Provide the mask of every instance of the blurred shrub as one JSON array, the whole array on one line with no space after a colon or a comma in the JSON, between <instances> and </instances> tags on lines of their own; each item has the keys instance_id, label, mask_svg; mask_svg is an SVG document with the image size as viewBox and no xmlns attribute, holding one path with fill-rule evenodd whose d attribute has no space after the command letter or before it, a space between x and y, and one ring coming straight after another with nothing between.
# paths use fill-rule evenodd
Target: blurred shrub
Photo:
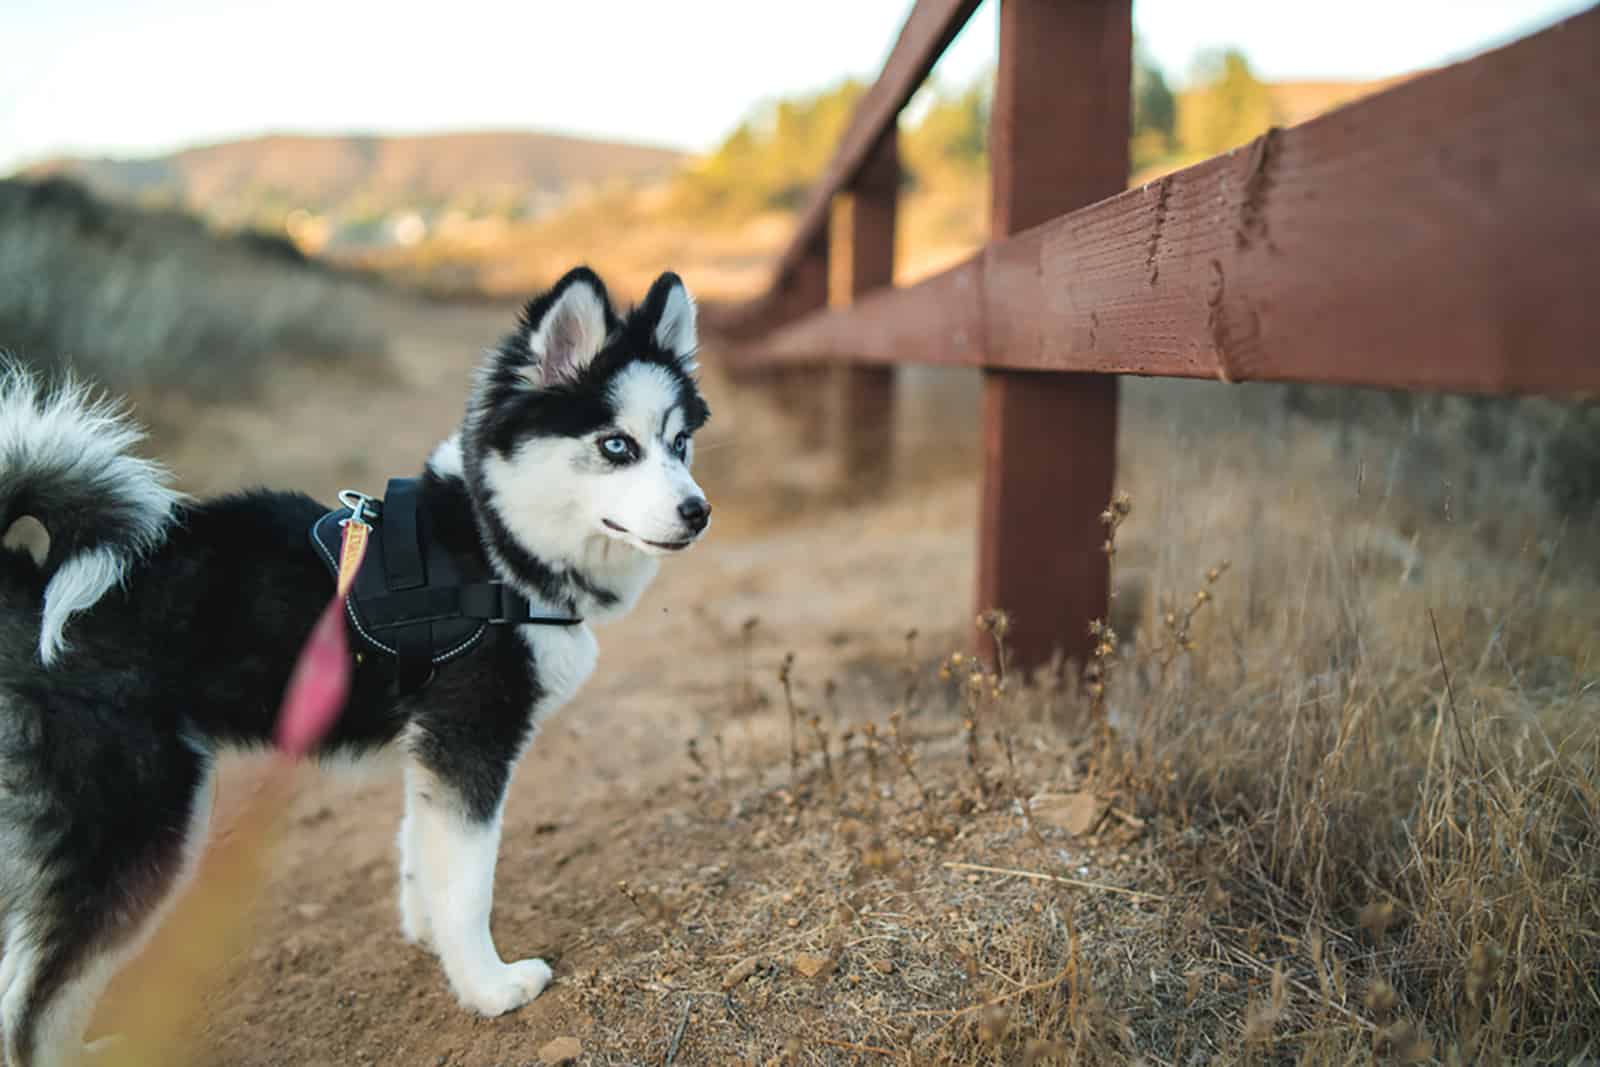
<instances>
[{"instance_id":1,"label":"blurred shrub","mask_svg":"<svg viewBox=\"0 0 1600 1067\"><path fill-rule=\"evenodd\" d=\"M1185 95L1184 105L1177 117L1176 128L1179 140L1186 153L1200 157L1207 157L1225 152L1249 141L1282 120L1269 87L1255 76L1246 57L1235 48L1207 53L1197 62L1194 79L1195 89Z\"/></svg>"},{"instance_id":2,"label":"blurred shrub","mask_svg":"<svg viewBox=\"0 0 1600 1067\"><path fill-rule=\"evenodd\" d=\"M1600 403L1566 406L1545 444L1545 460L1542 471L1544 486L1554 505L1564 514L1577 518L1593 517L1600 508Z\"/></svg>"},{"instance_id":3,"label":"blurred shrub","mask_svg":"<svg viewBox=\"0 0 1600 1067\"><path fill-rule=\"evenodd\" d=\"M763 105L708 156L688 168L678 179L674 207L697 217L741 219L769 210L793 210L800 206L808 190L833 153L866 86L855 80L848 80L835 87L812 95Z\"/></svg>"},{"instance_id":4,"label":"blurred shrub","mask_svg":"<svg viewBox=\"0 0 1600 1067\"><path fill-rule=\"evenodd\" d=\"M936 86L929 91L926 109L902 137L903 164L917 186L982 180L988 163L988 137L993 94L993 77L985 73L965 88L952 90Z\"/></svg>"},{"instance_id":5,"label":"blurred shrub","mask_svg":"<svg viewBox=\"0 0 1600 1067\"><path fill-rule=\"evenodd\" d=\"M1600 404L1561 401L1538 397L1466 396L1367 389L1293 385L1283 387L1284 406L1289 412L1335 426L1347 445L1357 430L1388 430L1401 433L1418 444L1418 462L1427 467L1441 450L1467 453L1475 480L1484 484L1517 482L1538 485L1556 512L1577 520L1600 517Z\"/></svg>"},{"instance_id":6,"label":"blurred shrub","mask_svg":"<svg viewBox=\"0 0 1600 1067\"><path fill-rule=\"evenodd\" d=\"M1133 123L1131 150L1133 170L1139 171L1168 159L1179 151L1178 128L1178 101L1160 68L1136 41L1133 63L1132 95Z\"/></svg>"},{"instance_id":7,"label":"blurred shrub","mask_svg":"<svg viewBox=\"0 0 1600 1067\"><path fill-rule=\"evenodd\" d=\"M189 216L173 212L149 212L101 201L70 180L54 178L37 181L0 180L0 346L37 365L65 364L112 389L125 392L172 390L205 395L237 395L246 391L269 357L319 358L382 350L383 341L368 310L372 293L355 280L308 262L291 243L261 234L219 235Z\"/></svg>"}]
</instances>

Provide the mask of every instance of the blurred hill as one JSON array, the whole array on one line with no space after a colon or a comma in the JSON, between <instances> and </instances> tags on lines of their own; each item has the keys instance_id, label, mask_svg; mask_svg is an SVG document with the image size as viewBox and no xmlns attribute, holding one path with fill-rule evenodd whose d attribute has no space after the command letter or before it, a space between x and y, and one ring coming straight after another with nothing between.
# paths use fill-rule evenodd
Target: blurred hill
<instances>
[{"instance_id":1,"label":"blurred hill","mask_svg":"<svg viewBox=\"0 0 1600 1067\"><path fill-rule=\"evenodd\" d=\"M22 177L68 177L105 197L149 207L185 209L223 228L251 228L290 233L307 251L336 253L343 248L408 241L442 224L468 225L474 220L524 221L558 211L585 193L603 186L645 184L665 179L683 162L682 153L668 149L530 132L479 132L415 136L267 136L195 147L147 159L58 158L24 169Z\"/></svg>"}]
</instances>

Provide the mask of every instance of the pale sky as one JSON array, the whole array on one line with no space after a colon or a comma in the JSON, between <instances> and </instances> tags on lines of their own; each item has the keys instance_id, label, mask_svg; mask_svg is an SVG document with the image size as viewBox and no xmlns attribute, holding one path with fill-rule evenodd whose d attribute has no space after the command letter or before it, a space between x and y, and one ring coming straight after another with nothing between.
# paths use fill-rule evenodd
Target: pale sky
<instances>
[{"instance_id":1,"label":"pale sky","mask_svg":"<svg viewBox=\"0 0 1600 1067\"><path fill-rule=\"evenodd\" d=\"M909 0L563 0L452 0L423 6L383 0L283 0L245 5L219 0L0 0L0 172L57 152L151 155L185 145L268 132L424 132L453 129L529 129L583 134L702 150L711 148L761 99L812 90L852 74L870 78L880 66L910 6ZM1399 73L1464 57L1587 8L1580 0L1358 0L1297 4L1289 0L1135 0L1136 33L1170 78L1181 81L1198 50L1237 44L1264 78L1366 78ZM969 79L993 60L996 0L987 0L935 73L953 83Z\"/></svg>"}]
</instances>

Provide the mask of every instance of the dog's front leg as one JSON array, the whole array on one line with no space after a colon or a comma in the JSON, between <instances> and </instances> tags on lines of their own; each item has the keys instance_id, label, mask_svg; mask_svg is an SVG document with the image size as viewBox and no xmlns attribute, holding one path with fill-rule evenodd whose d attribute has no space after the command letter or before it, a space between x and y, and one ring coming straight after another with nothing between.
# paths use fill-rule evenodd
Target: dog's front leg
<instances>
[{"instance_id":1,"label":"dog's front leg","mask_svg":"<svg viewBox=\"0 0 1600 1067\"><path fill-rule=\"evenodd\" d=\"M507 964L498 955L490 930L493 886L501 826L501 805L486 819L476 818L456 788L417 763L407 770L407 825L403 839L402 908L420 905L421 913L407 912L406 921L425 916L425 928L411 927L407 933L427 934L456 995L465 1006L486 1016L496 1016L520 1007L540 995L553 975L544 960L529 959ZM413 878L408 888L404 880L407 873ZM419 894L408 901L407 892Z\"/></svg>"},{"instance_id":2,"label":"dog's front leg","mask_svg":"<svg viewBox=\"0 0 1600 1067\"><path fill-rule=\"evenodd\" d=\"M398 835L399 865L399 907L402 933L407 941L430 951L434 950L431 920L421 878L420 867L425 858L420 835L419 811L423 803L421 796L425 782L432 780L413 764L405 770L405 812Z\"/></svg>"}]
</instances>

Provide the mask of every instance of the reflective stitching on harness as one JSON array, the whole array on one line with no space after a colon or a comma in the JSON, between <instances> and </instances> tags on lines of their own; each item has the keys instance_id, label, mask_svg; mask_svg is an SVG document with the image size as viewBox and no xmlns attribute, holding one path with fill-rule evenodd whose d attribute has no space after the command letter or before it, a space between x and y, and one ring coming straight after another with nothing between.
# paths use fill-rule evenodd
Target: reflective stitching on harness
<instances>
[{"instance_id":1,"label":"reflective stitching on harness","mask_svg":"<svg viewBox=\"0 0 1600 1067\"><path fill-rule=\"evenodd\" d=\"M363 626L355 611L353 595L345 598L345 611L352 624L365 640L390 655L398 657L398 651L375 637ZM489 628L486 623L476 631L474 635L455 647L431 656L429 661L439 666L481 641ZM322 517L314 526L311 540L321 555L337 570L337 562L315 532L338 512L332 512Z\"/></svg>"}]
</instances>

